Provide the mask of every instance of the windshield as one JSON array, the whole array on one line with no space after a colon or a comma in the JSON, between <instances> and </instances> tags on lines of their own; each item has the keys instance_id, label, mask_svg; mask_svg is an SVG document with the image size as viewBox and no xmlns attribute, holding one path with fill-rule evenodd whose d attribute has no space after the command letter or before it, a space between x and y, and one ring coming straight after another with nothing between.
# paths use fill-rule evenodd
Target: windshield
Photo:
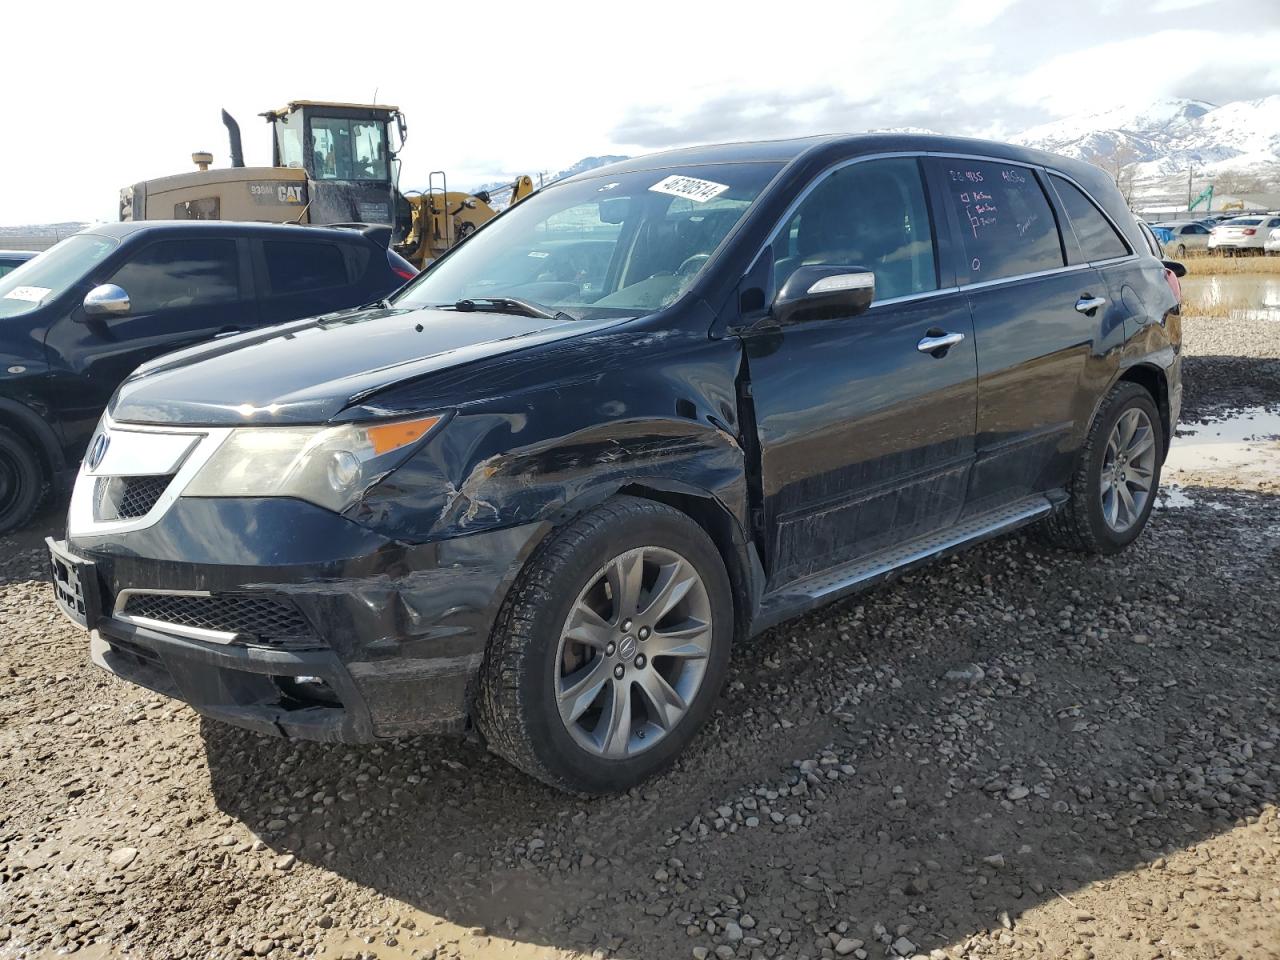
<instances>
[{"instance_id":1,"label":"windshield","mask_svg":"<svg viewBox=\"0 0 1280 960\"><path fill-rule=\"evenodd\" d=\"M383 121L320 117L312 117L311 124L314 175L316 179L360 180L389 180L388 159L385 149Z\"/></svg>"},{"instance_id":2,"label":"windshield","mask_svg":"<svg viewBox=\"0 0 1280 960\"><path fill-rule=\"evenodd\" d=\"M1262 222L1260 218L1239 217L1229 220L1226 225L1239 226L1256 226Z\"/></svg>"},{"instance_id":3,"label":"windshield","mask_svg":"<svg viewBox=\"0 0 1280 960\"><path fill-rule=\"evenodd\" d=\"M0 318L12 317L32 311L42 304L60 295L79 281L117 246L116 239L89 234L78 234L60 242L39 256L0 278Z\"/></svg>"},{"instance_id":4,"label":"windshield","mask_svg":"<svg viewBox=\"0 0 1280 960\"><path fill-rule=\"evenodd\" d=\"M770 163L739 163L621 174L562 184L525 199L426 272L395 299L395 306L451 305L464 299L513 298L565 313L574 318L646 314L671 304L689 287L719 245L782 165Z\"/></svg>"}]
</instances>

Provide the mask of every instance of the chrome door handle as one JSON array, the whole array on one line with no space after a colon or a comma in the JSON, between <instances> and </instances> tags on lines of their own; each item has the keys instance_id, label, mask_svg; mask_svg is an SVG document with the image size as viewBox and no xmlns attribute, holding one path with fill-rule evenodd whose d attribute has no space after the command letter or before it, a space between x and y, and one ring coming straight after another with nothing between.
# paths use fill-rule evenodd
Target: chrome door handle
<instances>
[{"instance_id":1,"label":"chrome door handle","mask_svg":"<svg viewBox=\"0 0 1280 960\"><path fill-rule=\"evenodd\" d=\"M918 341L917 348L919 352L932 354L936 351L947 349L963 341L964 333L947 333L939 336L926 336Z\"/></svg>"},{"instance_id":2,"label":"chrome door handle","mask_svg":"<svg viewBox=\"0 0 1280 960\"><path fill-rule=\"evenodd\" d=\"M1103 297L1098 297L1082 296L1075 304L1076 311L1087 314L1092 312L1103 305L1107 302L1107 298Z\"/></svg>"}]
</instances>

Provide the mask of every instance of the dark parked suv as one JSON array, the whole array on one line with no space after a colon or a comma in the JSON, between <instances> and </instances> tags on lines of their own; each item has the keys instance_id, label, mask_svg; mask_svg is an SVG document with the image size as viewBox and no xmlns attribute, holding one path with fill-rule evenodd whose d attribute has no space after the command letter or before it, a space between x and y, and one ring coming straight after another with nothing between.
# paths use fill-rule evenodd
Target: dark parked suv
<instances>
[{"instance_id":1,"label":"dark parked suv","mask_svg":"<svg viewBox=\"0 0 1280 960\"><path fill-rule=\"evenodd\" d=\"M285 225L185 221L106 224L88 228L0 278L0 533L24 523L36 509L46 488L71 478L98 419L116 387L137 365L160 354L217 337L379 300L417 274L409 263L386 249L389 231L371 227L367 232Z\"/></svg>"},{"instance_id":2,"label":"dark parked suv","mask_svg":"<svg viewBox=\"0 0 1280 960\"><path fill-rule=\"evenodd\" d=\"M204 715L281 736L350 742L476 725L493 750L545 782L581 791L621 790L662 767L692 738L714 705L733 646L772 625L938 555L1035 522L1058 544L1103 554L1127 547L1147 522L1180 400L1180 323L1174 290L1114 185L1093 165L995 143L921 136L873 135L703 147L626 161L553 185L506 211L381 307L188 350L144 366L121 387L97 430L72 496L67 540L51 544L56 593L66 613L90 629L93 661L121 677L186 701Z\"/></svg>"}]
</instances>

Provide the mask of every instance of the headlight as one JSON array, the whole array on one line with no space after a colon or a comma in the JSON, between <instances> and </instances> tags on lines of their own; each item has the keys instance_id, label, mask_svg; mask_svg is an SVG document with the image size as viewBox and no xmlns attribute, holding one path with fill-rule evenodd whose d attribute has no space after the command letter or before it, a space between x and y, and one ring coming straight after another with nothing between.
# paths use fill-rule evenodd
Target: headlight
<instances>
[{"instance_id":1,"label":"headlight","mask_svg":"<svg viewBox=\"0 0 1280 960\"><path fill-rule=\"evenodd\" d=\"M306 500L339 513L353 503L363 492L402 462L413 446L446 418L440 415L412 420L322 427L252 427L235 429L182 492L184 496L217 497L290 497Z\"/></svg>"}]
</instances>

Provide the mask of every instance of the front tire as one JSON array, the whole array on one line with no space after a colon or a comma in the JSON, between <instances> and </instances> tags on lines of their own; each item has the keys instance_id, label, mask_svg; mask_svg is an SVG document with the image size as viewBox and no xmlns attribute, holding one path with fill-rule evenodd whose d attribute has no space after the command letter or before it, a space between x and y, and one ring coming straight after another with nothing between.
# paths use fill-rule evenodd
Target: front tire
<instances>
[{"instance_id":1,"label":"front tire","mask_svg":"<svg viewBox=\"0 0 1280 960\"><path fill-rule=\"evenodd\" d=\"M1112 388L1101 405L1078 456L1077 467L1067 488L1068 501L1040 526L1042 534L1054 545L1083 552L1107 555L1122 551L1142 533L1153 507L1164 457L1164 441L1159 414L1151 395L1140 385L1123 381Z\"/></svg>"},{"instance_id":2,"label":"front tire","mask_svg":"<svg viewBox=\"0 0 1280 960\"><path fill-rule=\"evenodd\" d=\"M27 441L9 429L0 427L0 534L7 533L26 524L42 502L47 484L39 455Z\"/></svg>"},{"instance_id":3,"label":"front tire","mask_svg":"<svg viewBox=\"0 0 1280 960\"><path fill-rule=\"evenodd\" d=\"M727 671L733 628L733 600L727 572L713 541L692 519L666 504L620 496L575 519L541 548L518 578L501 610L481 669L475 718L491 749L523 771L557 788L591 794L624 791L668 766L695 735L713 708Z\"/></svg>"}]
</instances>

